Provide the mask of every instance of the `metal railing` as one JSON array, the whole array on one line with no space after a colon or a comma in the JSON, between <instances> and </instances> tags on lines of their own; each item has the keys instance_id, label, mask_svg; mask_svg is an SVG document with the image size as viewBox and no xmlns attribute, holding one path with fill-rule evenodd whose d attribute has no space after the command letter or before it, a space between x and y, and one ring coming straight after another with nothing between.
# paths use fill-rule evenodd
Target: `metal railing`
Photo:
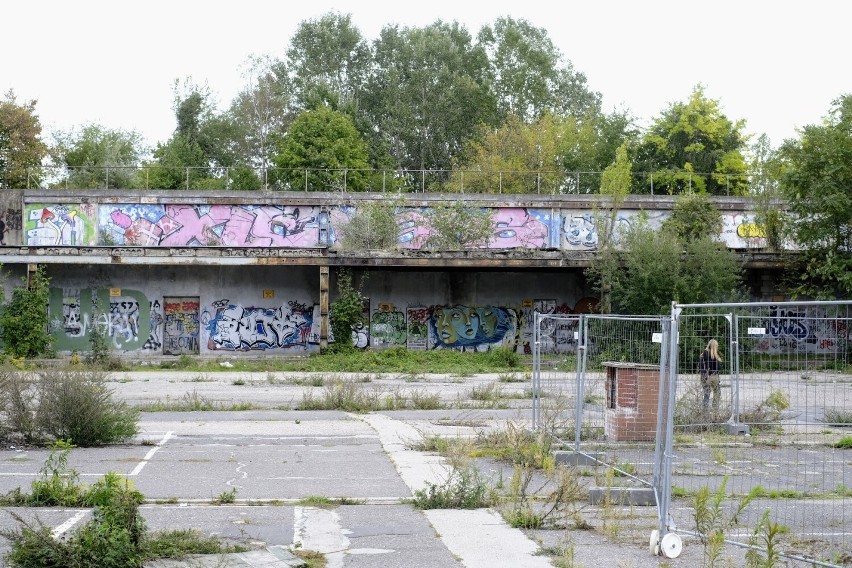
<instances>
[{"instance_id":1,"label":"metal railing","mask_svg":"<svg viewBox=\"0 0 852 568\"><path fill-rule=\"evenodd\" d=\"M465 169L445 170L434 169L394 170L340 168L300 168L296 169L236 167L169 167L153 165L149 166L87 166L83 167L45 166L27 168L26 179L5 180L0 176L0 187L79 190L94 189L144 189L305 191L310 192L352 192L363 191L421 193L430 192L562 195L599 193L602 172L584 171L567 172L554 170L524 171L517 170L485 171ZM673 170L652 172L633 172L632 192L655 195L676 194L704 190L717 195L741 195L747 193L751 176L746 174L699 173Z\"/></svg>"}]
</instances>

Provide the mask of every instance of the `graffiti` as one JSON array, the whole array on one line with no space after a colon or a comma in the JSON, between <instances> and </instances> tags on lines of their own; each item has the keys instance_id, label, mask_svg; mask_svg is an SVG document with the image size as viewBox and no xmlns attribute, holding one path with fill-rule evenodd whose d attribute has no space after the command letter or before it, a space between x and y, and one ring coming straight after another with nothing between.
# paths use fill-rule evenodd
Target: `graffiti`
<instances>
[{"instance_id":1,"label":"graffiti","mask_svg":"<svg viewBox=\"0 0 852 568\"><path fill-rule=\"evenodd\" d=\"M405 345L407 336L405 316L402 312L396 311L380 311L373 314L370 333L373 346L382 346Z\"/></svg>"},{"instance_id":2,"label":"graffiti","mask_svg":"<svg viewBox=\"0 0 852 568\"><path fill-rule=\"evenodd\" d=\"M184 246L271 247L313 248L319 246L320 222L327 224L324 214L320 214L319 207L307 206L191 205L173 204L161 205L128 204L118 205L100 205L99 215L101 235L115 244L157 247Z\"/></svg>"},{"instance_id":3,"label":"graffiti","mask_svg":"<svg viewBox=\"0 0 852 568\"><path fill-rule=\"evenodd\" d=\"M583 214L571 216L566 216L564 221L565 229L564 228L566 242L573 247L580 247L591 250L596 250L599 244L599 236L597 224L597 220L592 213L583 213ZM631 220L626 216L620 214L616 217L613 235L614 244L618 244L623 235L631 228Z\"/></svg>"},{"instance_id":4,"label":"graffiti","mask_svg":"<svg viewBox=\"0 0 852 568\"><path fill-rule=\"evenodd\" d=\"M721 240L725 243L728 248L738 249L757 248L761 248L766 246L766 234L763 225L756 223L754 215L750 214L734 213L736 214L722 213L722 218L723 226L721 235Z\"/></svg>"},{"instance_id":5,"label":"graffiti","mask_svg":"<svg viewBox=\"0 0 852 568\"><path fill-rule=\"evenodd\" d=\"M429 308L423 307L410 307L406 309L407 317L407 348L413 350L426 350L429 345L429 322L431 315Z\"/></svg>"},{"instance_id":6,"label":"graffiti","mask_svg":"<svg viewBox=\"0 0 852 568\"><path fill-rule=\"evenodd\" d=\"M314 307L292 301L277 308L243 307L223 299L214 303L215 313L208 325L209 335L208 348L212 350L262 350L284 348L306 348L310 337Z\"/></svg>"},{"instance_id":7,"label":"graffiti","mask_svg":"<svg viewBox=\"0 0 852 568\"><path fill-rule=\"evenodd\" d=\"M110 338L114 348L121 350L131 350L143 348L142 337L151 337L154 319L148 311L151 304L140 291L125 289L120 296L110 297L108 289L82 289L70 288L51 288L49 294L49 312L55 315L51 321L51 332L56 342L56 350L85 351L91 349L88 338L95 325L105 336ZM98 306L108 306L101 310ZM61 313L61 320L57 317Z\"/></svg>"},{"instance_id":8,"label":"graffiti","mask_svg":"<svg viewBox=\"0 0 852 568\"><path fill-rule=\"evenodd\" d=\"M27 246L43 246L64 245L73 246L94 244L94 224L90 219L96 219L94 206L88 205L32 205L27 207Z\"/></svg>"},{"instance_id":9,"label":"graffiti","mask_svg":"<svg viewBox=\"0 0 852 568\"><path fill-rule=\"evenodd\" d=\"M22 211L19 209L8 208L3 216L5 221L6 229L10 231L20 231L22 228Z\"/></svg>"},{"instance_id":10,"label":"graffiti","mask_svg":"<svg viewBox=\"0 0 852 568\"><path fill-rule=\"evenodd\" d=\"M522 208L497 208L491 210L493 232L488 243L481 246L485 248L502 249L527 248L544 248L552 246L550 242L551 226L551 216L549 212ZM434 231L429 220L430 208L403 208L396 212L398 231L398 242L404 249L420 249L426 247ZM356 208L349 206L338 207L332 214L331 219L336 226L345 225L356 214ZM331 231L330 243L337 242L337 232Z\"/></svg>"},{"instance_id":11,"label":"graffiti","mask_svg":"<svg viewBox=\"0 0 852 568\"><path fill-rule=\"evenodd\" d=\"M159 300L154 300L149 303L150 311L150 332L147 340L143 345L142 350L157 351L162 347L162 338L161 327L164 321L161 311L161 306Z\"/></svg>"},{"instance_id":12,"label":"graffiti","mask_svg":"<svg viewBox=\"0 0 852 568\"><path fill-rule=\"evenodd\" d=\"M140 307L138 302L135 298L119 297L110 299L109 316L109 336L113 338L115 345L118 346L119 338L123 338L125 343L138 339L139 335L139 325Z\"/></svg>"},{"instance_id":13,"label":"graffiti","mask_svg":"<svg viewBox=\"0 0 852 568\"><path fill-rule=\"evenodd\" d=\"M199 298L188 297L186 298L164 298L163 353L168 355L195 354L199 353Z\"/></svg>"},{"instance_id":14,"label":"graffiti","mask_svg":"<svg viewBox=\"0 0 852 568\"><path fill-rule=\"evenodd\" d=\"M769 312L756 327L749 325L749 330L762 330L762 335L752 335L754 351L770 354L809 353L833 354L844 348L852 338L849 335L847 321L829 315L821 308L785 308L774 306L769 308Z\"/></svg>"},{"instance_id":15,"label":"graffiti","mask_svg":"<svg viewBox=\"0 0 852 568\"><path fill-rule=\"evenodd\" d=\"M483 350L508 342L514 342L518 324L516 312L510 309L495 307L471 307L458 305L451 307L434 307L430 319L430 329L434 339L434 347L457 348L471 348L477 350Z\"/></svg>"}]
</instances>

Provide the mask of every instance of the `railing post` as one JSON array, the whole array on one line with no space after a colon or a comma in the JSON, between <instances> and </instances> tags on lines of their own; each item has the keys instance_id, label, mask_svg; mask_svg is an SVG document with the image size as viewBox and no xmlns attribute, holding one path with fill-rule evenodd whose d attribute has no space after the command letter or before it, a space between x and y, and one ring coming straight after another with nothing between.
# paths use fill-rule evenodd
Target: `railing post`
<instances>
[{"instance_id":1,"label":"railing post","mask_svg":"<svg viewBox=\"0 0 852 568\"><path fill-rule=\"evenodd\" d=\"M653 197L654 193L654 190L653 173L651 173L649 174L650 180L650 184L651 194Z\"/></svg>"},{"instance_id":2,"label":"railing post","mask_svg":"<svg viewBox=\"0 0 852 568\"><path fill-rule=\"evenodd\" d=\"M343 186L343 191L346 192L347 190L347 178L348 168L344 168L343 175L344 175Z\"/></svg>"},{"instance_id":3,"label":"railing post","mask_svg":"<svg viewBox=\"0 0 852 568\"><path fill-rule=\"evenodd\" d=\"M541 195L541 176L540 172L537 172L536 177L536 182L537 194Z\"/></svg>"},{"instance_id":4,"label":"railing post","mask_svg":"<svg viewBox=\"0 0 852 568\"><path fill-rule=\"evenodd\" d=\"M189 189L189 180L190 176L189 171L189 167L187 167L186 170L186 186L187 192Z\"/></svg>"},{"instance_id":5,"label":"railing post","mask_svg":"<svg viewBox=\"0 0 852 568\"><path fill-rule=\"evenodd\" d=\"M305 192L307 192L309 191L308 186L308 168L305 168Z\"/></svg>"},{"instance_id":6,"label":"railing post","mask_svg":"<svg viewBox=\"0 0 852 568\"><path fill-rule=\"evenodd\" d=\"M461 186L461 193L464 193L464 170L461 170L460 172Z\"/></svg>"},{"instance_id":7,"label":"railing post","mask_svg":"<svg viewBox=\"0 0 852 568\"><path fill-rule=\"evenodd\" d=\"M387 171L383 169L382 172L382 192L384 193L386 190L386 175Z\"/></svg>"},{"instance_id":8,"label":"railing post","mask_svg":"<svg viewBox=\"0 0 852 568\"><path fill-rule=\"evenodd\" d=\"M108 183L109 177L109 166L106 166L105 169L105 189L109 189L109 181Z\"/></svg>"},{"instance_id":9,"label":"railing post","mask_svg":"<svg viewBox=\"0 0 852 568\"><path fill-rule=\"evenodd\" d=\"M502 171L501 171L499 172L498 173L498 193L502 194Z\"/></svg>"},{"instance_id":10,"label":"railing post","mask_svg":"<svg viewBox=\"0 0 852 568\"><path fill-rule=\"evenodd\" d=\"M425 194L425 169L421 171L421 192Z\"/></svg>"},{"instance_id":11,"label":"railing post","mask_svg":"<svg viewBox=\"0 0 852 568\"><path fill-rule=\"evenodd\" d=\"M149 172L150 168L146 167L145 170L145 186L146 190L149 189Z\"/></svg>"}]
</instances>

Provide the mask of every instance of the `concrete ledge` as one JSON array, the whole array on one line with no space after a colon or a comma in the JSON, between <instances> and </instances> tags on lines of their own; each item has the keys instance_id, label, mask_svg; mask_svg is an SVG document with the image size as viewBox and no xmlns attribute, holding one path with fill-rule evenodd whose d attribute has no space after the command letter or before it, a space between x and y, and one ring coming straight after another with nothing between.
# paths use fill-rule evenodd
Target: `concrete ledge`
<instances>
[{"instance_id":1,"label":"concrete ledge","mask_svg":"<svg viewBox=\"0 0 852 568\"><path fill-rule=\"evenodd\" d=\"M730 435L741 435L745 436L750 434L750 428L747 424L728 422L723 425L723 426L726 433Z\"/></svg>"},{"instance_id":2,"label":"concrete ledge","mask_svg":"<svg viewBox=\"0 0 852 568\"><path fill-rule=\"evenodd\" d=\"M583 466L596 466L601 465L602 458L604 457L604 453L586 453L574 451L555 451L553 453L556 465Z\"/></svg>"},{"instance_id":3,"label":"concrete ledge","mask_svg":"<svg viewBox=\"0 0 852 568\"><path fill-rule=\"evenodd\" d=\"M605 501L615 505L652 506L657 506L655 493L652 488L605 487L591 487L589 491L590 504L594 505L598 505Z\"/></svg>"}]
</instances>

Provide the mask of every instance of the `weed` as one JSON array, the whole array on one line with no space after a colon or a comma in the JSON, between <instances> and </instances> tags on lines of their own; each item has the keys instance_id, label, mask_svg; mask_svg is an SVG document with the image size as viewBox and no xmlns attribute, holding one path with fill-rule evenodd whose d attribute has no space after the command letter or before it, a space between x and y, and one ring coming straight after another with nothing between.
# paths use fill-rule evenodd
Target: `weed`
<instances>
[{"instance_id":1,"label":"weed","mask_svg":"<svg viewBox=\"0 0 852 568\"><path fill-rule=\"evenodd\" d=\"M725 531L737 524L739 516L747 506L759 493L757 487L740 501L732 514L727 515L723 509L723 504L726 497L725 493L728 477L726 476L715 493L711 494L709 489L705 486L697 491L694 498L694 520L700 541L703 545L704 563L708 568L713 568L721 556L725 538Z\"/></svg>"},{"instance_id":2,"label":"weed","mask_svg":"<svg viewBox=\"0 0 852 568\"><path fill-rule=\"evenodd\" d=\"M779 548L781 535L789 532L789 528L774 522L769 519L770 510L765 510L748 543L753 547L746 551L745 559L747 568L773 568L779 564L781 557L781 552ZM763 549L763 554L757 550L758 546Z\"/></svg>"},{"instance_id":3,"label":"weed","mask_svg":"<svg viewBox=\"0 0 852 568\"><path fill-rule=\"evenodd\" d=\"M435 410L443 407L442 406L440 395L436 393L431 394L425 391L417 390L409 392L409 397L411 402L411 406L416 409L427 410Z\"/></svg>"},{"instance_id":4,"label":"weed","mask_svg":"<svg viewBox=\"0 0 852 568\"><path fill-rule=\"evenodd\" d=\"M212 503L219 505L226 504L233 504L236 500L237 490L234 486L230 490L226 490L221 493L212 500Z\"/></svg>"},{"instance_id":5,"label":"weed","mask_svg":"<svg viewBox=\"0 0 852 568\"><path fill-rule=\"evenodd\" d=\"M246 382L244 379L240 378L232 381L232 384L236 386L241 386L246 384Z\"/></svg>"},{"instance_id":6,"label":"weed","mask_svg":"<svg viewBox=\"0 0 852 568\"><path fill-rule=\"evenodd\" d=\"M833 426L845 426L852 425L852 412L848 411L832 409L826 409L824 415L825 422ZM851 441L849 445L852 445Z\"/></svg>"},{"instance_id":7,"label":"weed","mask_svg":"<svg viewBox=\"0 0 852 568\"><path fill-rule=\"evenodd\" d=\"M446 480L439 484L428 482L425 488L416 491L413 500L414 506L420 509L473 509L491 506L496 499L478 469L459 451L448 457L449 468Z\"/></svg>"}]
</instances>

